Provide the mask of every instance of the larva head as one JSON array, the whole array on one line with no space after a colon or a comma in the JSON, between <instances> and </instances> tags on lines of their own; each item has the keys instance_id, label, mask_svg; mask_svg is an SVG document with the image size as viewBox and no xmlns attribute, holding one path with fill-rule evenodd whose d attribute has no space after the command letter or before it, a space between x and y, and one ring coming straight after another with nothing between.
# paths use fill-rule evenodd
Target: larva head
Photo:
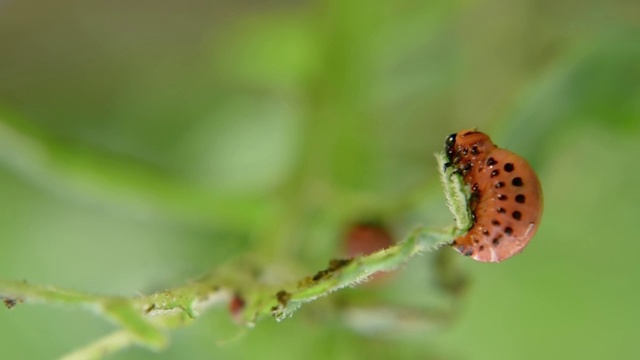
<instances>
[{"instance_id":1,"label":"larva head","mask_svg":"<svg viewBox=\"0 0 640 360\"><path fill-rule=\"evenodd\" d=\"M448 160L451 164L453 162L455 145L456 141L457 134L455 133L453 134L452 134L446 139L445 144L445 152Z\"/></svg>"},{"instance_id":2,"label":"larva head","mask_svg":"<svg viewBox=\"0 0 640 360\"><path fill-rule=\"evenodd\" d=\"M464 130L455 134L451 134L445 141L445 152L450 165L457 165L466 160L469 161L478 156L482 153L491 148L495 147L488 136L481 132L474 130Z\"/></svg>"}]
</instances>

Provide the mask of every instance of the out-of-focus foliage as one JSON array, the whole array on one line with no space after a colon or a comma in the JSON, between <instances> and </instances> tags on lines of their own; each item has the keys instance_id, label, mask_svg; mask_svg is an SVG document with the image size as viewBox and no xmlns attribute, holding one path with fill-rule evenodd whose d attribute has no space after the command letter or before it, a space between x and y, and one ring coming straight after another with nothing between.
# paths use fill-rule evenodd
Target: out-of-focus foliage
<instances>
[{"instance_id":1,"label":"out-of-focus foliage","mask_svg":"<svg viewBox=\"0 0 640 360\"><path fill-rule=\"evenodd\" d=\"M530 159L544 183L545 211L539 233L523 254L499 265L460 260L473 280L454 324L437 332L420 329L401 340L362 337L347 329L330 305L313 304L282 324L267 320L239 337L224 310L175 335L171 349L158 355L135 349L115 358L240 358L317 359L452 358L456 359L631 358L640 315L637 310L640 282L637 219L640 215L637 159L640 143L640 5L635 1L582 2L568 1L224 1L56 2L3 0L0 9L0 276L100 293L129 295L176 285L249 251L276 262L292 262L317 271L341 251L340 237L349 221L380 216L400 237L410 225L444 225L452 221L439 191L433 152L441 150L445 135L474 126L492 135L494 141ZM25 306L0 312L1 351L8 357L49 358L105 334L112 328L84 313ZM404 298L407 304L429 299L412 298L421 268L415 265L384 288L346 290L353 298Z\"/></svg>"}]
</instances>

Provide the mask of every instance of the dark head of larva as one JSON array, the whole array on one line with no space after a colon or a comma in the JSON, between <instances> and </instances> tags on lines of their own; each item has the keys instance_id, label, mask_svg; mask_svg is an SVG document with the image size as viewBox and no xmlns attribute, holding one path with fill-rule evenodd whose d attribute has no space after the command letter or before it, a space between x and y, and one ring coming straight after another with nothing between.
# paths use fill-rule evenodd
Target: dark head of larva
<instances>
[{"instance_id":1,"label":"dark head of larva","mask_svg":"<svg viewBox=\"0 0 640 360\"><path fill-rule=\"evenodd\" d=\"M449 162L452 163L454 162L455 145L456 139L457 134L453 133L455 134L451 134L449 137L448 136L445 142L445 153Z\"/></svg>"},{"instance_id":2,"label":"dark head of larva","mask_svg":"<svg viewBox=\"0 0 640 360\"><path fill-rule=\"evenodd\" d=\"M456 165L460 164L461 160L465 159L469 160L476 159L483 156L482 153L487 150L487 146L494 146L491 142L490 138L484 133L474 130L464 130L455 134L451 134L445 141L445 151L449 165Z\"/></svg>"}]
</instances>

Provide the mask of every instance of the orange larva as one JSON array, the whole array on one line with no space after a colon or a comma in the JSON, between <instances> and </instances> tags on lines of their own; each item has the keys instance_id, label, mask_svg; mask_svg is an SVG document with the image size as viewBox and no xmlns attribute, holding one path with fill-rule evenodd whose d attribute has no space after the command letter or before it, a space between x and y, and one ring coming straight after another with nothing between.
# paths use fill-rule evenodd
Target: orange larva
<instances>
[{"instance_id":1,"label":"orange larva","mask_svg":"<svg viewBox=\"0 0 640 360\"><path fill-rule=\"evenodd\" d=\"M345 236L346 255L351 258L359 256L372 254L376 252L393 246L395 242L393 236L384 225L377 222L360 222L351 226ZM391 278L391 273L376 272L371 275L369 284L373 285L378 284L378 285Z\"/></svg>"},{"instance_id":2,"label":"orange larva","mask_svg":"<svg viewBox=\"0 0 640 360\"><path fill-rule=\"evenodd\" d=\"M346 252L348 257L355 257L363 255L368 255L389 247L393 245L394 241L392 236L389 232L383 225L376 222L363 222L352 225L348 230L346 236Z\"/></svg>"},{"instance_id":3,"label":"orange larva","mask_svg":"<svg viewBox=\"0 0 640 360\"><path fill-rule=\"evenodd\" d=\"M447 166L454 166L456 172L462 175L465 183L471 187L470 205L474 218L474 224L468 232L453 241L452 245L457 251L478 261L487 262L500 262L522 251L534 235L539 225L543 207L542 191L538 177L527 161L518 155L496 146L486 134L473 130L465 130L449 136L446 141L445 150L448 160Z\"/></svg>"}]
</instances>

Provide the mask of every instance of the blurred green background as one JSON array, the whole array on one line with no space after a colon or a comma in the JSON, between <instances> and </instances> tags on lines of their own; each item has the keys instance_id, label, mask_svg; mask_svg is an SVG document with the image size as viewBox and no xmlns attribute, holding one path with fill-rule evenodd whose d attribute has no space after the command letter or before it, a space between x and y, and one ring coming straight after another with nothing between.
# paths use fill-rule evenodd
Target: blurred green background
<instances>
[{"instance_id":1,"label":"blurred green background","mask_svg":"<svg viewBox=\"0 0 640 360\"><path fill-rule=\"evenodd\" d=\"M472 279L455 320L442 329L393 340L364 337L349 330L316 302L280 324L268 318L233 342L217 344L238 335L224 311L214 312L191 327L174 332L172 347L158 354L135 348L118 354L113 359L244 359L251 358L306 359L426 359L613 359L633 358L640 329L640 266L638 155L640 151L640 4L636 1L328 1L22 1L0 0L0 277L105 294L132 295L178 285L249 251L270 260L297 262L310 272L322 268L341 248L340 234L350 221L376 217L390 224L399 238L414 225L437 226L451 222L439 190L433 153L441 149L446 135L472 126L489 133L497 144L524 155L538 171L544 188L545 212L539 233L523 254L500 265L459 260ZM0 346L4 358L53 358L108 333L113 327L90 313L46 306L22 306L0 313ZM403 288L402 277L393 286Z\"/></svg>"}]
</instances>

